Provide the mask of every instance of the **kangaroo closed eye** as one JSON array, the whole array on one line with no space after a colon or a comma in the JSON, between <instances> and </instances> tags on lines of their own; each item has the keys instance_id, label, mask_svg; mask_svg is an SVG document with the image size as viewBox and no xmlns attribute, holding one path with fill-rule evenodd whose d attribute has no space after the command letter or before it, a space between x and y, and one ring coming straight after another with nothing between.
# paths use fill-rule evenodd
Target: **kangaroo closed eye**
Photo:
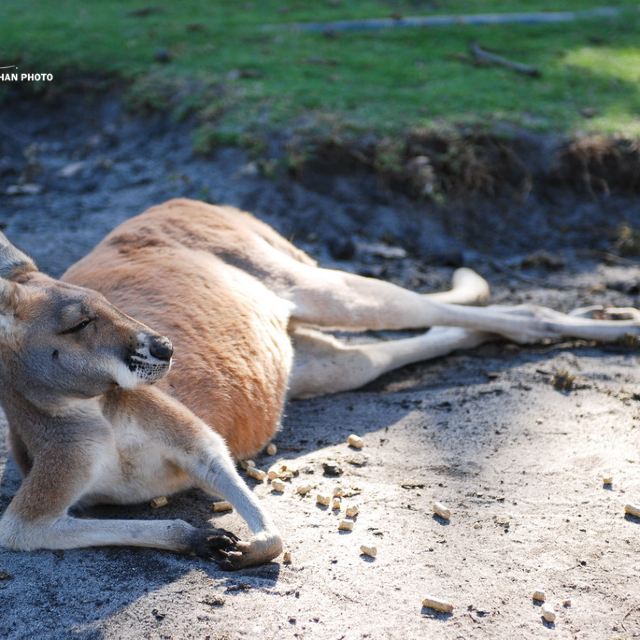
<instances>
[{"instance_id":1,"label":"kangaroo closed eye","mask_svg":"<svg viewBox=\"0 0 640 640\"><path fill-rule=\"evenodd\" d=\"M64 335L69 334L76 333L87 327L94 319L86 319L72 327L61 332L60 331L60 335Z\"/></svg>"}]
</instances>

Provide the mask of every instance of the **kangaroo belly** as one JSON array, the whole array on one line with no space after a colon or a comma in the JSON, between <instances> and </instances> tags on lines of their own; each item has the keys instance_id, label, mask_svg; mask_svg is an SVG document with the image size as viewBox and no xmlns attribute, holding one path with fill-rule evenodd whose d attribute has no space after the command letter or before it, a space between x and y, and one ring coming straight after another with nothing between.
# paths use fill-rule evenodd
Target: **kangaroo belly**
<instances>
[{"instance_id":1,"label":"kangaroo belly","mask_svg":"<svg viewBox=\"0 0 640 640\"><path fill-rule=\"evenodd\" d=\"M160 442L142 429L132 419L114 426L114 437L103 445L98 458L93 478L79 503L83 505L100 504L131 504L143 502L158 496L169 495L193 486L190 478L169 459L166 448L162 447Z\"/></svg>"}]
</instances>

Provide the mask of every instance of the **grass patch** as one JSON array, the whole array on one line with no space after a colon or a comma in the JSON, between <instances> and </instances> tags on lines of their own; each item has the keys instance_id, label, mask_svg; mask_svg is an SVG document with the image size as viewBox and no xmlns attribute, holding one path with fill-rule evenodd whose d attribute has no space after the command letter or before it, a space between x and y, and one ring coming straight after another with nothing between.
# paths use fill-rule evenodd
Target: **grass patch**
<instances>
[{"instance_id":1,"label":"grass patch","mask_svg":"<svg viewBox=\"0 0 640 640\"><path fill-rule=\"evenodd\" d=\"M522 10L522 3L505 0L460 0L455 3L383 0L298 2L205 0L159 1L148 4L111 0L89 3L67 0L49 4L32 0L4 0L0 25L0 65L16 63L25 71L51 71L73 80L74 74L118 77L129 83L128 100L136 109L170 109L178 119L196 113L201 124L194 141L201 150L279 128L315 131L371 131L384 135L415 128L437 128L450 123L473 123L491 126L502 121L540 131L617 133L632 136L640 134L640 13L635 2L609 0L606 4L625 9L621 19L585 20L570 24L412 29L343 33L333 37L287 30L286 23L438 13L471 13ZM534 80L497 67L476 68L458 60L473 40L505 57L539 67L543 76ZM526 3L526 11L593 8L603 2L565 0L561 3L535 0Z\"/></svg>"}]
</instances>

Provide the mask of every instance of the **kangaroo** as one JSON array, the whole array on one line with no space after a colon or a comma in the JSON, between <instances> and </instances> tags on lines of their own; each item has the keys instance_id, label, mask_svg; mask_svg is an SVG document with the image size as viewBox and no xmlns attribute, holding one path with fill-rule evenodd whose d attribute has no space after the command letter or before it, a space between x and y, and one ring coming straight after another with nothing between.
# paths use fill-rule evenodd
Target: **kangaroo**
<instances>
[{"instance_id":1,"label":"kangaroo","mask_svg":"<svg viewBox=\"0 0 640 640\"><path fill-rule=\"evenodd\" d=\"M213 558L226 570L267 562L279 556L284 545L275 523L239 475L234 462L258 453L276 433L286 398L299 398L352 390L397 367L467 349L499 337L522 343L571 337L607 342L640 333L640 313L634 309L585 308L568 315L536 306L473 306L487 301L490 290L485 280L469 269L456 270L450 292L419 294L383 281L322 268L267 225L234 208L181 199L158 205L120 225L58 280L39 272L34 262L0 234L0 401L8 420L11 451L24 477L20 488L0 520L0 544L17 550L58 549L104 545L142 546ZM181 520L107 520L73 517L68 510L76 505L136 503L196 486L229 501L253 532L246 541L223 529L193 526ZM354 345L343 344L324 330L423 329L427 331L415 337Z\"/></svg>"}]
</instances>

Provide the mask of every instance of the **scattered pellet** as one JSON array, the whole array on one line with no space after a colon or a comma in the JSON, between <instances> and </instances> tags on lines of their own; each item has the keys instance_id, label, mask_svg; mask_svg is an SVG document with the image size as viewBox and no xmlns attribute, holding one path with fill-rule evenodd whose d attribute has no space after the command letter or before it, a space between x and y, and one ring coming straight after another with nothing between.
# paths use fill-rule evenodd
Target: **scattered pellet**
<instances>
[{"instance_id":1,"label":"scattered pellet","mask_svg":"<svg viewBox=\"0 0 640 640\"><path fill-rule=\"evenodd\" d=\"M355 434L350 434L347 439L347 444L351 447L357 449L362 449L364 445L364 440L359 436Z\"/></svg>"},{"instance_id":2,"label":"scattered pellet","mask_svg":"<svg viewBox=\"0 0 640 640\"><path fill-rule=\"evenodd\" d=\"M602 477L602 482L604 486L608 486L612 485L613 481L613 476L610 474L604 474Z\"/></svg>"},{"instance_id":3,"label":"scattered pellet","mask_svg":"<svg viewBox=\"0 0 640 640\"><path fill-rule=\"evenodd\" d=\"M273 479L271 483L271 487L272 491L279 492L281 493L285 491L285 483L281 480L277 479Z\"/></svg>"},{"instance_id":4,"label":"scattered pellet","mask_svg":"<svg viewBox=\"0 0 640 640\"><path fill-rule=\"evenodd\" d=\"M213 511L217 513L230 511L234 510L232 506L228 501L224 501L213 502L212 507Z\"/></svg>"},{"instance_id":5,"label":"scattered pellet","mask_svg":"<svg viewBox=\"0 0 640 640\"><path fill-rule=\"evenodd\" d=\"M334 488L333 493L333 497L343 498L344 494L344 490L342 487L338 486Z\"/></svg>"},{"instance_id":6,"label":"scattered pellet","mask_svg":"<svg viewBox=\"0 0 640 640\"><path fill-rule=\"evenodd\" d=\"M538 588L533 591L532 598L533 600L543 602L545 601L545 593L543 589L539 588Z\"/></svg>"},{"instance_id":7,"label":"scattered pellet","mask_svg":"<svg viewBox=\"0 0 640 640\"><path fill-rule=\"evenodd\" d=\"M361 553L365 555L370 557L375 558L377 554L377 547L373 546L361 545L360 548Z\"/></svg>"},{"instance_id":8,"label":"scattered pellet","mask_svg":"<svg viewBox=\"0 0 640 640\"><path fill-rule=\"evenodd\" d=\"M266 450L267 455L272 456L276 455L277 451L277 446L273 443L269 443L267 446L265 452Z\"/></svg>"},{"instance_id":9,"label":"scattered pellet","mask_svg":"<svg viewBox=\"0 0 640 640\"><path fill-rule=\"evenodd\" d=\"M567 598L563 600L563 606L566 608L568 608L572 606L572 602L570 598Z\"/></svg>"},{"instance_id":10,"label":"scattered pellet","mask_svg":"<svg viewBox=\"0 0 640 640\"><path fill-rule=\"evenodd\" d=\"M300 486L296 488L296 492L298 495L305 496L313 489L312 485L306 484Z\"/></svg>"},{"instance_id":11,"label":"scattered pellet","mask_svg":"<svg viewBox=\"0 0 640 640\"><path fill-rule=\"evenodd\" d=\"M340 510L341 506L341 501L339 497L334 497L332 500L332 510Z\"/></svg>"},{"instance_id":12,"label":"scattered pellet","mask_svg":"<svg viewBox=\"0 0 640 640\"><path fill-rule=\"evenodd\" d=\"M267 474L267 477L272 480L272 479L277 478L288 481L299 474L298 469L287 464L282 462L278 462L269 467Z\"/></svg>"},{"instance_id":13,"label":"scattered pellet","mask_svg":"<svg viewBox=\"0 0 640 640\"><path fill-rule=\"evenodd\" d=\"M354 524L353 520L341 520L339 524L338 529L341 531L352 531L353 529Z\"/></svg>"},{"instance_id":14,"label":"scattered pellet","mask_svg":"<svg viewBox=\"0 0 640 640\"><path fill-rule=\"evenodd\" d=\"M637 518L640 518L640 506L638 506L631 504L626 504L624 508L626 514L630 515Z\"/></svg>"},{"instance_id":15,"label":"scattered pellet","mask_svg":"<svg viewBox=\"0 0 640 640\"><path fill-rule=\"evenodd\" d=\"M447 601L431 596L426 596L422 602L422 606L433 609L440 612L449 613L453 612L453 604Z\"/></svg>"},{"instance_id":16,"label":"scattered pellet","mask_svg":"<svg viewBox=\"0 0 640 640\"><path fill-rule=\"evenodd\" d=\"M153 498L150 502L150 504L152 508L160 508L165 506L168 504L168 500L166 496L160 496Z\"/></svg>"},{"instance_id":17,"label":"scattered pellet","mask_svg":"<svg viewBox=\"0 0 640 640\"><path fill-rule=\"evenodd\" d=\"M355 505L354 505L347 507L345 513L348 518L354 518L358 515L359 511L359 507Z\"/></svg>"},{"instance_id":18,"label":"scattered pellet","mask_svg":"<svg viewBox=\"0 0 640 640\"><path fill-rule=\"evenodd\" d=\"M323 494L318 494L316 497L316 503L323 506L329 506L331 500L329 496L321 495Z\"/></svg>"},{"instance_id":19,"label":"scattered pellet","mask_svg":"<svg viewBox=\"0 0 640 640\"><path fill-rule=\"evenodd\" d=\"M284 551L283 556L282 563L288 565L292 563L292 556L290 551Z\"/></svg>"},{"instance_id":20,"label":"scattered pellet","mask_svg":"<svg viewBox=\"0 0 640 640\"><path fill-rule=\"evenodd\" d=\"M267 473L262 470L258 469L254 467L249 467L246 471L247 475L259 482L263 482L267 476Z\"/></svg>"},{"instance_id":21,"label":"scattered pellet","mask_svg":"<svg viewBox=\"0 0 640 640\"><path fill-rule=\"evenodd\" d=\"M546 621L551 623L555 621L556 617L556 614L552 606L547 604L544 604L541 609L542 613L542 616Z\"/></svg>"},{"instance_id":22,"label":"scattered pellet","mask_svg":"<svg viewBox=\"0 0 640 640\"><path fill-rule=\"evenodd\" d=\"M442 503L435 501L432 506L433 512L437 515L446 520L449 520L451 516L451 510Z\"/></svg>"},{"instance_id":23,"label":"scattered pellet","mask_svg":"<svg viewBox=\"0 0 640 640\"><path fill-rule=\"evenodd\" d=\"M255 467L255 463L253 460L249 459L247 460L243 460L239 463L242 469L247 470L248 468Z\"/></svg>"}]
</instances>

